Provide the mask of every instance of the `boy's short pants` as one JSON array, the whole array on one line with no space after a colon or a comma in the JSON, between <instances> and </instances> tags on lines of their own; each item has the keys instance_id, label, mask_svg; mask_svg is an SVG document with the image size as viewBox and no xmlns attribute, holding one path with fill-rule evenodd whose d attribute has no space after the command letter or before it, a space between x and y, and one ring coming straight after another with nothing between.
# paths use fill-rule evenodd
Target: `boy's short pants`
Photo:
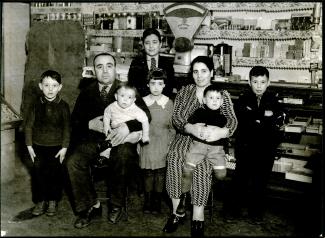
<instances>
[{"instance_id":1,"label":"boy's short pants","mask_svg":"<svg viewBox=\"0 0 325 238\"><path fill-rule=\"evenodd\" d=\"M201 142L197 141L193 141L187 154L184 162L192 166L196 167L196 165L200 163L203 159L207 159L212 165L214 170L215 169L225 169L226 167L226 157L223 146L219 145L213 145L205 144Z\"/></svg>"}]
</instances>

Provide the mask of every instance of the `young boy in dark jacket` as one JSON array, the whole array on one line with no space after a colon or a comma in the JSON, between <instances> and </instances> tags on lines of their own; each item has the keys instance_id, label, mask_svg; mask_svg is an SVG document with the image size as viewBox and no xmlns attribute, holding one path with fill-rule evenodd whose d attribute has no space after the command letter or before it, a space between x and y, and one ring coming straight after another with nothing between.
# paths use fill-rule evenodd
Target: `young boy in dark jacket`
<instances>
[{"instance_id":1,"label":"young boy in dark jacket","mask_svg":"<svg viewBox=\"0 0 325 238\"><path fill-rule=\"evenodd\" d=\"M265 203L265 195L268 179L272 169L277 146L280 142L280 127L284 120L284 114L278 102L278 97L266 89L270 86L269 72L264 66L255 66L250 70L249 79L250 90L242 94L235 105L235 110L238 121L237 134L235 140L235 150L236 166L233 180L234 184L232 197L230 198L233 215L240 215L241 210L243 203L243 195L248 195L247 201L248 203L248 214L252 223L262 223Z\"/></svg>"}]
</instances>

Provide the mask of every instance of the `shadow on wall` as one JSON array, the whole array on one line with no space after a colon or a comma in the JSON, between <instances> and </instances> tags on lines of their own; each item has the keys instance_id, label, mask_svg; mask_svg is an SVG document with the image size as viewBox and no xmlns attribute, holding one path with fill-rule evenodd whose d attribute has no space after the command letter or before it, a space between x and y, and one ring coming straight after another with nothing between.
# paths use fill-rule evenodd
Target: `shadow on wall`
<instances>
[{"instance_id":1,"label":"shadow on wall","mask_svg":"<svg viewBox=\"0 0 325 238\"><path fill-rule=\"evenodd\" d=\"M81 78L82 70L85 54L85 41L84 32L80 23L73 21L50 21L48 22L33 22L27 37L26 47L27 55L27 59L25 67L25 75L22 102L21 115L25 118L25 113L29 111L30 103L41 94L38 85L41 74L45 71L49 69L55 70L61 74L63 87L60 94L65 101L69 104L71 112L79 92L78 86Z\"/></svg>"}]
</instances>

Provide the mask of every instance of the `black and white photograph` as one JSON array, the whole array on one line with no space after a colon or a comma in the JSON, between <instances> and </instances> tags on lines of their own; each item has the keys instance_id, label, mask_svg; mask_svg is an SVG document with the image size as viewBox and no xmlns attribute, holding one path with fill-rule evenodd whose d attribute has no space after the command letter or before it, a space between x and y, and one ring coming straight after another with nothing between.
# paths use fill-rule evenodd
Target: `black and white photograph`
<instances>
[{"instance_id":1,"label":"black and white photograph","mask_svg":"<svg viewBox=\"0 0 325 238\"><path fill-rule=\"evenodd\" d=\"M323 12L322 1L250 1L246 2L228 1L131 1L63 2L6 1L1 2L1 181L1 237L31 236L126 237L325 237L323 129L322 46Z\"/></svg>"}]
</instances>

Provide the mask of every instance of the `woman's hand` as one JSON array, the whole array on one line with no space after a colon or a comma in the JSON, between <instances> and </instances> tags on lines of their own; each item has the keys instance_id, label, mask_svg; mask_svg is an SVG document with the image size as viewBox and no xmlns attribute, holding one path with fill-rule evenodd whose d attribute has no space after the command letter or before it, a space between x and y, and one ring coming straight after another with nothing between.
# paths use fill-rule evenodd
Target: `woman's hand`
<instances>
[{"instance_id":1,"label":"woman's hand","mask_svg":"<svg viewBox=\"0 0 325 238\"><path fill-rule=\"evenodd\" d=\"M229 133L229 129L225 127L221 128L217 126L213 126L208 125L205 129L205 140L208 142L218 141L219 140L228 137Z\"/></svg>"},{"instance_id":2,"label":"woman's hand","mask_svg":"<svg viewBox=\"0 0 325 238\"><path fill-rule=\"evenodd\" d=\"M126 124L124 123L120 123L122 124L118 127L113 129L111 133L107 136L107 139L111 140L112 146L116 146L122 143L126 137L130 132Z\"/></svg>"},{"instance_id":3,"label":"woman's hand","mask_svg":"<svg viewBox=\"0 0 325 238\"><path fill-rule=\"evenodd\" d=\"M200 139L205 140L206 136L207 136L205 124L203 123L199 123L193 124L187 123L184 128L186 133L190 134Z\"/></svg>"},{"instance_id":4,"label":"woman's hand","mask_svg":"<svg viewBox=\"0 0 325 238\"><path fill-rule=\"evenodd\" d=\"M67 151L67 148L62 148L55 156L55 158L59 157L60 161L61 165L64 159Z\"/></svg>"},{"instance_id":5,"label":"woman's hand","mask_svg":"<svg viewBox=\"0 0 325 238\"><path fill-rule=\"evenodd\" d=\"M35 159L36 155L34 151L32 146L27 146L27 148L31 159L34 163L34 157Z\"/></svg>"},{"instance_id":6,"label":"woman's hand","mask_svg":"<svg viewBox=\"0 0 325 238\"><path fill-rule=\"evenodd\" d=\"M103 116L99 116L95 118L91 120L90 120L88 125L90 130L99 131L97 132L104 133Z\"/></svg>"}]
</instances>

